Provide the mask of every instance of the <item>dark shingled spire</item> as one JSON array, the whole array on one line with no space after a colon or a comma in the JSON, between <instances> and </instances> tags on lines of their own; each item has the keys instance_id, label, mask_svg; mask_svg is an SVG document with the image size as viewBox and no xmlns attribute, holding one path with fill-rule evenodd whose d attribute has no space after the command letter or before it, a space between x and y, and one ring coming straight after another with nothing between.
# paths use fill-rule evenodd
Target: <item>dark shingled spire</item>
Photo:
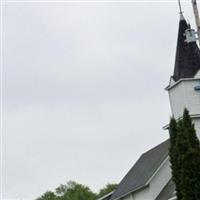
<instances>
[{"instance_id":1,"label":"dark shingled spire","mask_svg":"<svg viewBox=\"0 0 200 200\"><path fill-rule=\"evenodd\" d=\"M174 73L173 77L174 81L177 81L182 78L193 78L200 69L200 51L196 43L197 42L191 42L189 43L185 42L186 37L184 35L186 30L190 28L190 27L187 23L182 14L181 15L181 16L179 24L179 29L177 45L176 56Z\"/></svg>"}]
</instances>

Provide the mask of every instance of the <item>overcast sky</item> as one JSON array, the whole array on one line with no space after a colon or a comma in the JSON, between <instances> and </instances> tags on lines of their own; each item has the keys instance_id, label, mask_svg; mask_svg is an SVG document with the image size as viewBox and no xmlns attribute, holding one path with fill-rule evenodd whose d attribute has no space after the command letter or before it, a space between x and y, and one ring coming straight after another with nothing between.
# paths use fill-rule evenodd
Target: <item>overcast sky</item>
<instances>
[{"instance_id":1,"label":"overcast sky","mask_svg":"<svg viewBox=\"0 0 200 200\"><path fill-rule=\"evenodd\" d=\"M33 2L22 3L5 1L3 8L3 73L4 80L3 91L4 124L3 131L3 180L4 198L36 198L44 192L72 180L88 185L96 192L107 183L119 182L143 152L144 152L168 138L168 133L161 128L169 122L170 110L168 96L164 90L173 71L179 18L177 2L126 3L63 3ZM185 16L189 21L194 22L191 4L189 2L183 4Z\"/></svg>"}]
</instances>

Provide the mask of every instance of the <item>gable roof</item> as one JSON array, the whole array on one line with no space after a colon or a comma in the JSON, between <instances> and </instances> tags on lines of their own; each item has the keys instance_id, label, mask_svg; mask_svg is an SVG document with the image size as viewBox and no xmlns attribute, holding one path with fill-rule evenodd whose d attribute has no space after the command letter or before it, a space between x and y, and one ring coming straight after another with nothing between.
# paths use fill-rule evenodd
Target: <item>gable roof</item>
<instances>
[{"instance_id":1,"label":"gable roof","mask_svg":"<svg viewBox=\"0 0 200 200\"><path fill-rule=\"evenodd\" d=\"M180 19L179 26L179 30L177 44L176 55L174 72L173 77L174 81L177 81L182 78L193 78L200 68L200 51L198 47L196 42L192 42L188 43L184 40L186 40L185 34L184 36L186 30L190 28L190 26L189 26L183 16Z\"/></svg>"},{"instance_id":2,"label":"gable roof","mask_svg":"<svg viewBox=\"0 0 200 200\"><path fill-rule=\"evenodd\" d=\"M168 140L150 150L142 155L131 169L127 174L122 180L115 191L114 192L110 200L116 200L131 193L144 187L148 185L148 182L151 178L158 168L166 158L168 156L169 140Z\"/></svg>"}]
</instances>

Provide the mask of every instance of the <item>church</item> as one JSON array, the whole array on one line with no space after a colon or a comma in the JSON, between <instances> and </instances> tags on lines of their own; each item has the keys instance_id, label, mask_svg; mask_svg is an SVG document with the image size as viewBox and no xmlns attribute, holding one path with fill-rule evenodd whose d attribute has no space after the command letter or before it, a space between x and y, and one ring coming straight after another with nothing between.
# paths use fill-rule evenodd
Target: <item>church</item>
<instances>
[{"instance_id":1,"label":"church","mask_svg":"<svg viewBox=\"0 0 200 200\"><path fill-rule=\"evenodd\" d=\"M165 88L169 95L169 98L172 114L177 120L181 118L184 108L188 109L191 117L195 126L196 132L200 139L200 50L197 41L198 39L195 31L187 22L184 17L180 3L180 16L177 43L174 71L173 75L170 78L169 85ZM174 183L172 181L170 164L168 152L169 146L169 140L167 140L143 154L124 177L121 181L116 189L112 192L97 200L176 200L175 187ZM193 0L193 6L197 24L197 29L200 29L200 23L196 1ZM168 129L168 124L163 128Z\"/></svg>"}]
</instances>

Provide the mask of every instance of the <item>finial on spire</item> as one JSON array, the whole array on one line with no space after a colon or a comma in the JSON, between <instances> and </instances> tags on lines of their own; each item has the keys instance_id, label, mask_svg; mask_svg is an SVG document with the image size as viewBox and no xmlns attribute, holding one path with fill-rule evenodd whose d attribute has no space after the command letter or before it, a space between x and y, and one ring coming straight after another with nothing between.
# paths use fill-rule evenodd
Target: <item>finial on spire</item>
<instances>
[{"instance_id":1,"label":"finial on spire","mask_svg":"<svg viewBox=\"0 0 200 200\"><path fill-rule=\"evenodd\" d=\"M180 14L183 14L181 3L181 1L179 0L178 1L179 6Z\"/></svg>"},{"instance_id":2,"label":"finial on spire","mask_svg":"<svg viewBox=\"0 0 200 200\"><path fill-rule=\"evenodd\" d=\"M183 20L184 19L183 12L181 4L181 0L178 0L179 9L180 13L179 11L181 20Z\"/></svg>"}]
</instances>

